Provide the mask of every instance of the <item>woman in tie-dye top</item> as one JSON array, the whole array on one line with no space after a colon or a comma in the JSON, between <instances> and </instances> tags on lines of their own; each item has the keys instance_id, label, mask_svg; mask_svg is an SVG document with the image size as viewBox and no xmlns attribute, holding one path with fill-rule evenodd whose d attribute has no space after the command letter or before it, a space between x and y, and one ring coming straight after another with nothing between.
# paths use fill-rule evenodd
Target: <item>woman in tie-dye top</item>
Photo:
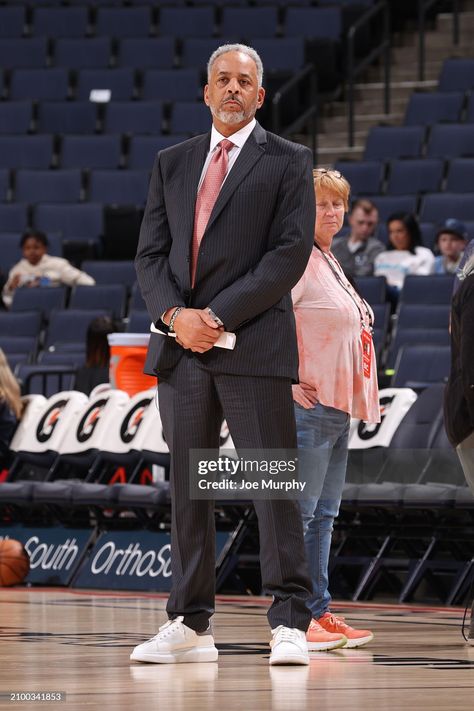
<instances>
[{"instance_id":1,"label":"woman in tie-dye top","mask_svg":"<svg viewBox=\"0 0 474 711\"><path fill-rule=\"evenodd\" d=\"M334 518L338 515L346 471L350 417L373 423L380 421L375 355L372 341L373 311L351 285L331 251L332 240L341 228L348 205L350 185L338 171L320 169L313 172L316 197L316 216L314 246L306 271L292 292L299 349L299 384L293 386L301 470L308 483L310 498L300 502L308 561L313 583L313 595L309 602L313 619L307 634L309 650L326 650L342 646L357 647L370 641L374 635L368 630L355 630L329 611L331 597L328 590L328 564Z\"/></svg>"}]
</instances>

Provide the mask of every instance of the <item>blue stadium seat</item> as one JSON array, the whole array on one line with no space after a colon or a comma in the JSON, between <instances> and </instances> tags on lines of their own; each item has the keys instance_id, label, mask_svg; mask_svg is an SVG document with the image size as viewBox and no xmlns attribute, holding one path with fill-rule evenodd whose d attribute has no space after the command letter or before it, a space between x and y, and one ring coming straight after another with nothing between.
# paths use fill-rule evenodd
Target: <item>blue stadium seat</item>
<instances>
[{"instance_id":1,"label":"blue stadium seat","mask_svg":"<svg viewBox=\"0 0 474 711\"><path fill-rule=\"evenodd\" d=\"M146 311L146 305L137 282L133 285L131 294L130 305L129 304L130 311Z\"/></svg>"},{"instance_id":2,"label":"blue stadium seat","mask_svg":"<svg viewBox=\"0 0 474 711\"><path fill-rule=\"evenodd\" d=\"M76 202L80 200L81 196L81 172L77 170L45 171L19 170L16 175L15 200L32 204L46 202Z\"/></svg>"},{"instance_id":3,"label":"blue stadium seat","mask_svg":"<svg viewBox=\"0 0 474 711\"><path fill-rule=\"evenodd\" d=\"M161 36L176 36L181 38L188 37L211 37L214 33L214 7L196 7L192 8L170 7L161 7L159 25L159 32ZM214 39L214 50L218 45Z\"/></svg>"},{"instance_id":4,"label":"blue stadium seat","mask_svg":"<svg viewBox=\"0 0 474 711\"><path fill-rule=\"evenodd\" d=\"M12 336L35 337L39 336L41 325L41 315L38 311L34 310L28 312L16 313L0 311L0 333Z\"/></svg>"},{"instance_id":5,"label":"blue stadium seat","mask_svg":"<svg viewBox=\"0 0 474 711\"><path fill-rule=\"evenodd\" d=\"M172 115L170 124L171 132L180 134L187 133L195 135L208 131L211 127L211 117L209 109L205 104L193 102L176 102L173 106L172 111Z\"/></svg>"},{"instance_id":6,"label":"blue stadium seat","mask_svg":"<svg viewBox=\"0 0 474 711\"><path fill-rule=\"evenodd\" d=\"M0 242L1 246L0 253L0 269L4 274L8 274L9 270L22 258L22 253L20 247L20 238L21 232L13 232L9 233L5 232L0 232ZM26 229L24 225L22 229Z\"/></svg>"},{"instance_id":7,"label":"blue stadium seat","mask_svg":"<svg viewBox=\"0 0 474 711\"><path fill-rule=\"evenodd\" d=\"M400 295L400 304L431 305L450 305L452 294L453 281L454 277L451 275L431 275L425 276L407 275ZM427 328L437 327L438 321L432 321L426 314L426 320L419 322L420 327L424 326ZM443 318L433 312L433 318ZM416 317L414 312L412 315L414 321Z\"/></svg>"},{"instance_id":8,"label":"blue stadium seat","mask_svg":"<svg viewBox=\"0 0 474 711\"><path fill-rule=\"evenodd\" d=\"M42 135L40 136L0 136L0 167L6 167L11 169L26 168L41 168L45 169L49 167L51 163L53 155L53 137L50 135Z\"/></svg>"},{"instance_id":9,"label":"blue stadium seat","mask_svg":"<svg viewBox=\"0 0 474 711\"><path fill-rule=\"evenodd\" d=\"M395 373L391 382L391 387L425 387L433 383L445 382L449 374L450 366L450 346L434 345L405 345L399 352L395 366Z\"/></svg>"},{"instance_id":10,"label":"blue stadium seat","mask_svg":"<svg viewBox=\"0 0 474 711\"><path fill-rule=\"evenodd\" d=\"M133 333L148 333L150 330L151 320L146 310L132 310L129 314L128 321L126 327L126 332Z\"/></svg>"},{"instance_id":11,"label":"blue stadium seat","mask_svg":"<svg viewBox=\"0 0 474 711\"><path fill-rule=\"evenodd\" d=\"M35 8L33 16L33 22L31 26L31 34L34 36L46 36L51 38L64 37L83 37L87 34L88 28L88 9L85 5L76 7L49 7Z\"/></svg>"},{"instance_id":12,"label":"blue stadium seat","mask_svg":"<svg viewBox=\"0 0 474 711\"><path fill-rule=\"evenodd\" d=\"M51 312L50 319L46 335L45 347L47 348L54 345L70 343L85 343L86 333L90 322L99 315L110 315L104 308L101 312L94 310L62 309L64 310L56 310Z\"/></svg>"},{"instance_id":13,"label":"blue stadium seat","mask_svg":"<svg viewBox=\"0 0 474 711\"><path fill-rule=\"evenodd\" d=\"M391 214L401 212L416 212L416 204L417 200L415 195L389 195L385 196L371 196L371 200L377 207L379 214L379 219L384 222Z\"/></svg>"},{"instance_id":14,"label":"blue stadium seat","mask_svg":"<svg viewBox=\"0 0 474 711\"><path fill-rule=\"evenodd\" d=\"M0 39L0 65L3 69L36 68L45 67L47 63L48 49L46 37L38 38L18 39Z\"/></svg>"},{"instance_id":15,"label":"blue stadium seat","mask_svg":"<svg viewBox=\"0 0 474 711\"><path fill-rule=\"evenodd\" d=\"M466 121L470 123L474 123L474 94L471 93L468 100L467 113L466 117Z\"/></svg>"},{"instance_id":16,"label":"blue stadium seat","mask_svg":"<svg viewBox=\"0 0 474 711\"><path fill-rule=\"evenodd\" d=\"M30 127L32 116L32 103L28 101L21 102L4 102L0 104L0 134L20 134L27 133Z\"/></svg>"},{"instance_id":17,"label":"blue stadium seat","mask_svg":"<svg viewBox=\"0 0 474 711\"><path fill-rule=\"evenodd\" d=\"M28 219L27 204L19 204L4 205L0 204L0 219L1 231L15 232L20 233L25 230L28 224Z\"/></svg>"},{"instance_id":18,"label":"blue stadium seat","mask_svg":"<svg viewBox=\"0 0 474 711\"><path fill-rule=\"evenodd\" d=\"M108 133L141 134L156 134L161 132L162 126L162 102L157 101L151 102L140 101L142 102L112 102L107 106L104 124L104 131Z\"/></svg>"},{"instance_id":19,"label":"blue stadium seat","mask_svg":"<svg viewBox=\"0 0 474 711\"><path fill-rule=\"evenodd\" d=\"M127 167L134 170L151 170L157 153L162 150L178 143L185 139L187 136L176 135L171 136L132 136L130 143Z\"/></svg>"},{"instance_id":20,"label":"blue stadium seat","mask_svg":"<svg viewBox=\"0 0 474 711\"><path fill-rule=\"evenodd\" d=\"M22 354L26 356L25 360L34 360L36 356L38 342L37 338L29 336L13 336L0 333L0 349L6 354Z\"/></svg>"},{"instance_id":21,"label":"blue stadium seat","mask_svg":"<svg viewBox=\"0 0 474 711\"><path fill-rule=\"evenodd\" d=\"M55 42L54 61L55 66L62 67L66 67L69 69L100 68L104 69L108 67L110 62L111 49L109 37L98 37L96 38L81 39L75 38L60 38Z\"/></svg>"},{"instance_id":22,"label":"blue stadium seat","mask_svg":"<svg viewBox=\"0 0 474 711\"><path fill-rule=\"evenodd\" d=\"M404 346L409 345L434 345L449 346L450 342L449 330L421 328L416 329L399 327L396 331L396 334L389 346L387 353L385 364L385 369L393 369L397 360L399 353Z\"/></svg>"},{"instance_id":23,"label":"blue stadium seat","mask_svg":"<svg viewBox=\"0 0 474 711\"><path fill-rule=\"evenodd\" d=\"M11 312L29 312L36 311L40 313L42 317L47 319L53 309L60 309L65 308L67 291L66 287L58 286L59 287L35 288L20 288L15 290L11 307Z\"/></svg>"},{"instance_id":24,"label":"blue stadium seat","mask_svg":"<svg viewBox=\"0 0 474 711\"><path fill-rule=\"evenodd\" d=\"M263 62L265 73L288 71L296 71L303 68L305 63L305 46L303 37L269 38L265 37L263 38L255 36L249 40L249 44L257 50Z\"/></svg>"},{"instance_id":25,"label":"blue stadium seat","mask_svg":"<svg viewBox=\"0 0 474 711\"><path fill-rule=\"evenodd\" d=\"M450 194L446 193L438 194L425 194L422 200L419 216L422 221L440 224L449 218L455 216L456 218L464 221L469 220L474 220L474 202L472 193L462 193Z\"/></svg>"},{"instance_id":26,"label":"blue stadium seat","mask_svg":"<svg viewBox=\"0 0 474 711\"><path fill-rule=\"evenodd\" d=\"M237 36L241 38L247 38L249 35L249 27L253 37L267 38L276 36L278 27L278 11L276 6L270 7L223 7L222 16L219 30L222 37L232 37Z\"/></svg>"},{"instance_id":27,"label":"blue stadium seat","mask_svg":"<svg viewBox=\"0 0 474 711\"><path fill-rule=\"evenodd\" d=\"M134 171L130 170L121 172L113 170L95 170L90 173L89 197L91 201L117 205L144 205L146 200L148 190L149 176L148 172L144 171Z\"/></svg>"},{"instance_id":28,"label":"blue stadium seat","mask_svg":"<svg viewBox=\"0 0 474 711\"><path fill-rule=\"evenodd\" d=\"M83 169L106 168L115 168L119 166L121 158L121 143L120 136L81 136L67 135L63 137L60 163L63 168L79 168Z\"/></svg>"},{"instance_id":29,"label":"blue stadium seat","mask_svg":"<svg viewBox=\"0 0 474 711\"><path fill-rule=\"evenodd\" d=\"M445 92L453 92L466 91L474 87L474 59L468 59L454 58L445 60L442 67L439 79L438 87L438 91Z\"/></svg>"},{"instance_id":30,"label":"blue stadium seat","mask_svg":"<svg viewBox=\"0 0 474 711\"><path fill-rule=\"evenodd\" d=\"M420 222L419 224L422 236L422 241L423 245L432 249L433 249L435 241L437 234L437 228L438 226L430 222Z\"/></svg>"},{"instance_id":31,"label":"blue stadium seat","mask_svg":"<svg viewBox=\"0 0 474 711\"><path fill-rule=\"evenodd\" d=\"M101 310L105 309L112 314L114 318L120 319L124 316L126 299L126 289L124 285L115 283L116 284L104 284L93 286L76 286L72 291L70 299L69 306L72 309L92 310L96 309Z\"/></svg>"},{"instance_id":32,"label":"blue stadium seat","mask_svg":"<svg viewBox=\"0 0 474 711\"><path fill-rule=\"evenodd\" d=\"M459 122L460 116L464 99L464 93L460 92L446 92L422 93L414 92L410 97L405 114L404 125L408 126L421 125L425 126L441 122Z\"/></svg>"},{"instance_id":33,"label":"blue stadium seat","mask_svg":"<svg viewBox=\"0 0 474 711\"><path fill-rule=\"evenodd\" d=\"M380 193L384 174L384 163L376 161L369 161L365 162L359 161L337 161L334 167L348 180L351 186L351 192L356 195L372 195Z\"/></svg>"},{"instance_id":34,"label":"blue stadium seat","mask_svg":"<svg viewBox=\"0 0 474 711\"><path fill-rule=\"evenodd\" d=\"M99 204L88 203L81 205L43 204L37 205L34 210L34 223L35 227L48 233L56 232L61 234L63 240L72 240L85 241L89 240L98 241L104 230L103 215L103 206Z\"/></svg>"},{"instance_id":35,"label":"blue stadium seat","mask_svg":"<svg viewBox=\"0 0 474 711\"><path fill-rule=\"evenodd\" d=\"M206 68L208 60L211 55L217 46L216 39L211 38L207 37L185 37L182 42L180 62L182 67L195 67L199 69Z\"/></svg>"},{"instance_id":36,"label":"blue stadium seat","mask_svg":"<svg viewBox=\"0 0 474 711\"><path fill-rule=\"evenodd\" d=\"M0 168L0 202L6 201L8 197L8 193L10 188L10 178L9 169L4 168ZM0 145L1 147L1 140Z\"/></svg>"},{"instance_id":37,"label":"blue stadium seat","mask_svg":"<svg viewBox=\"0 0 474 711\"><path fill-rule=\"evenodd\" d=\"M325 38L334 40L338 40L341 36L342 32L342 13L340 7L320 7L316 8L290 7L287 11L284 26L284 36L302 36L306 38Z\"/></svg>"},{"instance_id":38,"label":"blue stadium seat","mask_svg":"<svg viewBox=\"0 0 474 711\"><path fill-rule=\"evenodd\" d=\"M451 124L447 125L439 124L432 127L427 147L427 156L434 158L453 158L474 155L474 125L466 124Z\"/></svg>"},{"instance_id":39,"label":"blue stadium seat","mask_svg":"<svg viewBox=\"0 0 474 711\"><path fill-rule=\"evenodd\" d=\"M434 192L440 190L444 168L444 164L442 160L438 159L416 159L412 160L393 160L390 165L389 177L386 192L390 195L401 195L409 193L419 193Z\"/></svg>"},{"instance_id":40,"label":"blue stadium seat","mask_svg":"<svg viewBox=\"0 0 474 711\"><path fill-rule=\"evenodd\" d=\"M85 351L43 351L38 355L37 362L38 364L49 365L70 365L76 368L80 367L85 364Z\"/></svg>"},{"instance_id":41,"label":"blue stadium seat","mask_svg":"<svg viewBox=\"0 0 474 711\"><path fill-rule=\"evenodd\" d=\"M130 68L117 68L115 69L87 69L79 70L77 79L76 96L78 100L88 100L92 90L111 90L111 101L121 101L131 99L134 93L134 71Z\"/></svg>"},{"instance_id":42,"label":"blue stadium seat","mask_svg":"<svg viewBox=\"0 0 474 711\"><path fill-rule=\"evenodd\" d=\"M387 160L397 158L416 158L420 157L425 133L424 127L404 127L378 126L372 128L368 135L364 156L364 160Z\"/></svg>"},{"instance_id":43,"label":"blue stadium seat","mask_svg":"<svg viewBox=\"0 0 474 711\"><path fill-rule=\"evenodd\" d=\"M63 68L51 68L49 69L20 69L12 71L10 89L10 98L13 100L24 100L28 99L39 100L55 100L59 101L64 100L68 97L69 89L69 74L67 69Z\"/></svg>"},{"instance_id":44,"label":"blue stadium seat","mask_svg":"<svg viewBox=\"0 0 474 711\"><path fill-rule=\"evenodd\" d=\"M0 38L17 38L21 37L24 31L25 19L25 7L0 7Z\"/></svg>"},{"instance_id":45,"label":"blue stadium seat","mask_svg":"<svg viewBox=\"0 0 474 711\"><path fill-rule=\"evenodd\" d=\"M386 301L386 278L382 276L370 276L368 277L357 277L355 280L356 285L361 296L372 306L379 304L384 304Z\"/></svg>"},{"instance_id":46,"label":"blue stadium seat","mask_svg":"<svg viewBox=\"0 0 474 711\"><path fill-rule=\"evenodd\" d=\"M160 69L170 69L174 66L175 54L175 41L173 37L162 37L158 38L125 38L120 41L118 59L118 66L124 66L142 70L153 68Z\"/></svg>"},{"instance_id":47,"label":"blue stadium seat","mask_svg":"<svg viewBox=\"0 0 474 711\"><path fill-rule=\"evenodd\" d=\"M109 35L117 38L126 37L146 37L150 34L151 26L151 18L150 9L146 7L120 8L98 7L95 30L96 35Z\"/></svg>"},{"instance_id":48,"label":"blue stadium seat","mask_svg":"<svg viewBox=\"0 0 474 711\"><path fill-rule=\"evenodd\" d=\"M133 260L125 261L112 261L92 260L83 262L81 268L94 279L97 285L119 284L124 285L127 289L131 289L136 280L136 273Z\"/></svg>"},{"instance_id":49,"label":"blue stadium seat","mask_svg":"<svg viewBox=\"0 0 474 711\"><path fill-rule=\"evenodd\" d=\"M41 133L45 132L59 134L85 134L94 133L96 129L97 117L97 109L95 104L88 101L82 102L41 102L38 107L37 130Z\"/></svg>"},{"instance_id":50,"label":"blue stadium seat","mask_svg":"<svg viewBox=\"0 0 474 711\"><path fill-rule=\"evenodd\" d=\"M200 94L200 84L199 71L196 69L183 69L179 70L159 69L150 69L144 72L143 81L142 96L144 100L152 101L157 99L165 101L196 100Z\"/></svg>"},{"instance_id":51,"label":"blue stadium seat","mask_svg":"<svg viewBox=\"0 0 474 711\"><path fill-rule=\"evenodd\" d=\"M474 186L474 158L460 158L454 159L449 163L446 185L446 191L449 193L464 193L469 186Z\"/></svg>"}]
</instances>

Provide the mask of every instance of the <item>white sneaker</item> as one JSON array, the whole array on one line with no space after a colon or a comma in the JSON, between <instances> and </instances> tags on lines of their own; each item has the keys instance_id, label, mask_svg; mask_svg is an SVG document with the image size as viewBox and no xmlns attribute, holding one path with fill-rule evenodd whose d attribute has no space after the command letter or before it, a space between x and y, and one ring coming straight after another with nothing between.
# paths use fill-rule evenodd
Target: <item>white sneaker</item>
<instances>
[{"instance_id":1,"label":"white sneaker","mask_svg":"<svg viewBox=\"0 0 474 711\"><path fill-rule=\"evenodd\" d=\"M134 661L169 664L176 663L201 662L212 662L217 661L218 651L214 644L213 634L198 634L190 628L183 624L184 617L180 616L172 620L170 620L160 627L157 635L136 647L129 658Z\"/></svg>"},{"instance_id":2,"label":"white sneaker","mask_svg":"<svg viewBox=\"0 0 474 711\"><path fill-rule=\"evenodd\" d=\"M309 665L309 659L308 648L305 631L294 628L290 628L280 625L277 628L272 630L273 637L270 643L271 651L269 662L270 665Z\"/></svg>"}]
</instances>

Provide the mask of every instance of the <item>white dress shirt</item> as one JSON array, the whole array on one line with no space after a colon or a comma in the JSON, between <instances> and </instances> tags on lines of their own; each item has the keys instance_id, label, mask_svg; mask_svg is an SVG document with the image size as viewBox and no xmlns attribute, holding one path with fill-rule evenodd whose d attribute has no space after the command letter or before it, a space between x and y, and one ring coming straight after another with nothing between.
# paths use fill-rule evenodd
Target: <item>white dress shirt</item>
<instances>
[{"instance_id":1,"label":"white dress shirt","mask_svg":"<svg viewBox=\"0 0 474 711\"><path fill-rule=\"evenodd\" d=\"M199 191L210 162L219 143L226 138L235 145L228 153L229 160L227 172L223 182L224 183L238 156L242 148L252 132L256 124L255 118L242 128L228 137L224 136L218 132L213 124L211 131L210 149L203 167L198 186L197 191Z\"/></svg>"}]
</instances>

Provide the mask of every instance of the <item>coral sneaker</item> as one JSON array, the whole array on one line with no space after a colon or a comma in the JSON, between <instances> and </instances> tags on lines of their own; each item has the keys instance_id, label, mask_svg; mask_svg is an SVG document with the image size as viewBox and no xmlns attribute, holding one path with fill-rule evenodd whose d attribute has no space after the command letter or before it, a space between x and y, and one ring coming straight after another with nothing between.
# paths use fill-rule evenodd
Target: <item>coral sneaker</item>
<instances>
[{"instance_id":1,"label":"coral sneaker","mask_svg":"<svg viewBox=\"0 0 474 711\"><path fill-rule=\"evenodd\" d=\"M362 646L368 643L374 638L374 634L369 630L365 630L355 629L346 623L344 617L336 616L329 612L326 612L323 616L319 618L317 622L328 632L343 634L347 639L346 648L354 648Z\"/></svg>"},{"instance_id":2,"label":"coral sneaker","mask_svg":"<svg viewBox=\"0 0 474 711\"><path fill-rule=\"evenodd\" d=\"M346 636L340 632L334 633L327 631L313 618L307 631L306 636L309 651L326 651L346 646L348 641Z\"/></svg>"}]
</instances>

